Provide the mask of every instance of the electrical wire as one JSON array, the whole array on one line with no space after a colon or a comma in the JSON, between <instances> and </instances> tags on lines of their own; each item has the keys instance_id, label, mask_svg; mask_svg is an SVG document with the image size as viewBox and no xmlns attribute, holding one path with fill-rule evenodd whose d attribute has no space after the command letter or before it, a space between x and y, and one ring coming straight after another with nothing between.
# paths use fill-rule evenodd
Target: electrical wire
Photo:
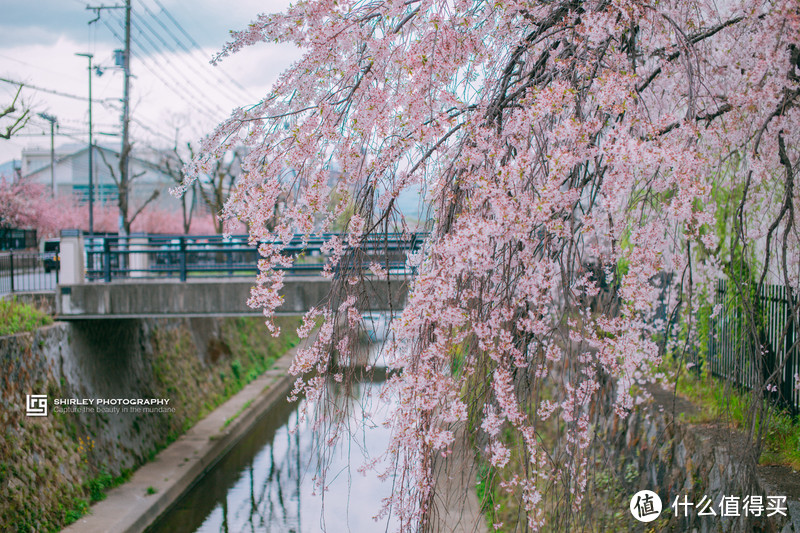
<instances>
[{"instance_id":1,"label":"electrical wire","mask_svg":"<svg viewBox=\"0 0 800 533\"><path fill-rule=\"evenodd\" d=\"M62 92L53 89L49 89L18 81L12 80L6 78L0 77L0 81L22 87L24 88L51 94L67 98L79 100L86 102L88 102L88 97L85 97ZM93 101L102 105L105 105L114 100L109 98L107 99L93 99Z\"/></svg>"},{"instance_id":2,"label":"electrical wire","mask_svg":"<svg viewBox=\"0 0 800 533\"><path fill-rule=\"evenodd\" d=\"M131 9L132 45L131 55L167 89L173 94L184 101L193 103L192 110L217 124L231 113L218 106L219 98L211 98L209 93L218 94L234 107L243 101L250 102L255 101L247 90L227 73L199 58L202 47L159 0L152 0L161 11L157 13L141 0L136 9ZM118 9L105 9L97 12L103 24L119 42L124 42L124 14ZM163 133L163 125L154 125L137 117L131 117L131 122L151 134L174 143L173 136ZM90 24L90 42L97 39L97 24L92 35ZM198 68L191 68L186 64L189 60ZM184 60L173 61L172 54ZM82 5L86 5L82 0L73 0ZM184 57L192 58L185 61Z\"/></svg>"},{"instance_id":3,"label":"electrical wire","mask_svg":"<svg viewBox=\"0 0 800 533\"><path fill-rule=\"evenodd\" d=\"M233 108L237 105L237 99L243 98L242 94L235 94L225 86L225 79L217 76L215 80L211 74L214 69L208 64L203 64L166 26L146 5L142 4L146 12L162 29L170 37L176 42L180 51L168 42L159 30L158 32L141 14L136 13L139 21L154 37L160 41L166 50L171 53L177 55L183 53L183 58L190 58L198 67L188 70L205 84L211 91L215 92L223 98L231 102ZM188 68L186 61L181 61L180 66ZM244 96L245 101L249 100L249 96ZM234 90L236 86L230 85ZM182 70L184 76L186 71Z\"/></svg>"},{"instance_id":4,"label":"electrical wire","mask_svg":"<svg viewBox=\"0 0 800 533\"><path fill-rule=\"evenodd\" d=\"M131 21L133 28L138 31L141 36L149 44L146 45L135 37L133 32L131 36L141 49L152 52L146 56L149 60L160 63L155 57L159 56L173 69L170 71L164 66L164 72L173 72L183 80L179 80L176 76L172 78L175 82L181 84L189 90L186 91L192 93L193 97L199 100L204 100L218 112L224 114L224 110L211 100L201 91L196 86L196 80L190 80L182 71L178 66L173 63L169 55L160 51L158 45L144 32L139 24L138 16L134 16ZM143 60L142 56L138 56L140 60Z\"/></svg>"},{"instance_id":5,"label":"electrical wire","mask_svg":"<svg viewBox=\"0 0 800 533\"><path fill-rule=\"evenodd\" d=\"M163 13L173 24L189 41L188 46L177 36L167 26L146 4L142 3L143 8L158 25L173 39L180 49L198 65L198 72L209 75L217 83L207 82L222 94L231 99L241 99L240 103L251 102L255 99L234 79L220 68L211 66L209 62L199 58L201 47L165 8L159 4Z\"/></svg>"},{"instance_id":6,"label":"electrical wire","mask_svg":"<svg viewBox=\"0 0 800 533\"><path fill-rule=\"evenodd\" d=\"M132 57L134 55L140 59L143 66L149 71L158 79L174 94L180 98L190 100L193 98L187 98L187 93L183 90L177 88L171 83L164 78L164 75L155 71L148 61L144 61L139 55L131 51ZM199 108L198 111L202 114L214 121L218 121L220 117L216 117L210 114L204 108ZM105 19L101 19L106 26L112 33L115 37L120 38L120 37L116 31Z\"/></svg>"},{"instance_id":7,"label":"electrical wire","mask_svg":"<svg viewBox=\"0 0 800 533\"><path fill-rule=\"evenodd\" d=\"M161 11L172 23L187 39L196 51L202 49L198 42L191 36L159 0L153 0L157 6L161 9ZM248 100L252 101L254 100L247 90L232 77L229 74L225 73L225 78L242 92Z\"/></svg>"}]
</instances>

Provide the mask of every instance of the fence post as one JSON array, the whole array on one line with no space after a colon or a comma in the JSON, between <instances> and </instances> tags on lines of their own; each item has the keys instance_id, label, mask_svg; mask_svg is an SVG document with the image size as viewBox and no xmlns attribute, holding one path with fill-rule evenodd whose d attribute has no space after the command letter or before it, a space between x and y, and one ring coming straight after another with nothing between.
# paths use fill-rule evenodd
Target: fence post
<instances>
[{"instance_id":1,"label":"fence post","mask_svg":"<svg viewBox=\"0 0 800 533\"><path fill-rule=\"evenodd\" d=\"M84 246L82 234L81 230L62 230L59 251L60 260L59 267L61 271L58 277L61 283L67 285L84 283L85 279L84 256Z\"/></svg>"},{"instance_id":2,"label":"fence post","mask_svg":"<svg viewBox=\"0 0 800 533\"><path fill-rule=\"evenodd\" d=\"M111 262L110 245L109 238L105 237L103 240L103 250L104 258L103 262L104 268L104 282L111 282Z\"/></svg>"},{"instance_id":3,"label":"fence post","mask_svg":"<svg viewBox=\"0 0 800 533\"><path fill-rule=\"evenodd\" d=\"M13 250L9 250L10 270L10 292L15 292L14 279L14 257Z\"/></svg>"},{"instance_id":4,"label":"fence post","mask_svg":"<svg viewBox=\"0 0 800 533\"><path fill-rule=\"evenodd\" d=\"M186 244L185 239L182 235L179 239L180 247L180 281L185 282L187 278L186 252Z\"/></svg>"},{"instance_id":5,"label":"fence post","mask_svg":"<svg viewBox=\"0 0 800 533\"><path fill-rule=\"evenodd\" d=\"M230 269L232 268L233 262L233 251L236 245L233 240L233 239L227 243L222 244L228 248L225 253L226 255L226 263ZM233 276L233 270L228 270L228 277Z\"/></svg>"},{"instance_id":6,"label":"fence post","mask_svg":"<svg viewBox=\"0 0 800 533\"><path fill-rule=\"evenodd\" d=\"M795 387L794 375L796 371L795 365L797 348L790 349L794 343L796 333L792 314L793 310L793 292L790 287L783 286L782 289L782 302L784 305L784 318L787 322L787 330L783 348L785 361L780 392L790 411L793 415L797 415L798 411L798 406L794 399L794 385Z\"/></svg>"}]
</instances>

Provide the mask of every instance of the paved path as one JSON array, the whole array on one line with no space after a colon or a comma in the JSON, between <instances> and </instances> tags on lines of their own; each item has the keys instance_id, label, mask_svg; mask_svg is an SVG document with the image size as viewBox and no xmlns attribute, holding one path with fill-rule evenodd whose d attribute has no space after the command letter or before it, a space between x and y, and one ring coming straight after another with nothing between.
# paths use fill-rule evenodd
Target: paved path
<instances>
[{"instance_id":1,"label":"paved path","mask_svg":"<svg viewBox=\"0 0 800 533\"><path fill-rule=\"evenodd\" d=\"M434 460L435 481L436 485L435 507L436 511L434 516L433 531L440 533L484 533L488 531L485 518L480 511L480 503L476 494L477 474L477 468L473 459L473 451L467 444L467 438L462 427L456 434L456 443L452 452L445 461L438 457Z\"/></svg>"}]
</instances>

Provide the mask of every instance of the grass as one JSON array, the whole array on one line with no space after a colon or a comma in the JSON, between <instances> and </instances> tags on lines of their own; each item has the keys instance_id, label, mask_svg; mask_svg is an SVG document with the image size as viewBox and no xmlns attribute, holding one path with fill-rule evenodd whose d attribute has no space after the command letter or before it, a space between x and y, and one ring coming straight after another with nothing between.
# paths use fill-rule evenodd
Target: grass
<instances>
[{"instance_id":1,"label":"grass","mask_svg":"<svg viewBox=\"0 0 800 533\"><path fill-rule=\"evenodd\" d=\"M253 399L250 399L233 415L226 420L223 425L221 429L225 429L248 408L249 408L253 401Z\"/></svg>"},{"instance_id":2,"label":"grass","mask_svg":"<svg viewBox=\"0 0 800 533\"><path fill-rule=\"evenodd\" d=\"M130 469L124 469L120 475L115 477L101 469L97 477L91 479L84 484L89 493L91 503L93 503L104 500L108 491L128 481L133 473Z\"/></svg>"},{"instance_id":3,"label":"grass","mask_svg":"<svg viewBox=\"0 0 800 533\"><path fill-rule=\"evenodd\" d=\"M18 333L33 331L40 327L52 324L53 320L49 315L29 305L19 302L15 299L7 300L4 299L0 301L0 336L11 335Z\"/></svg>"},{"instance_id":4,"label":"grass","mask_svg":"<svg viewBox=\"0 0 800 533\"><path fill-rule=\"evenodd\" d=\"M701 411L699 415L690 418L689 422L709 422L724 419L739 429L744 429L752 401L750 393L736 389L715 378L699 376L695 372L683 373L676 389L680 395L693 402ZM760 464L777 464L789 466L795 470L800 470L800 422L786 411L770 405L767 410L762 454L760 458Z\"/></svg>"}]
</instances>

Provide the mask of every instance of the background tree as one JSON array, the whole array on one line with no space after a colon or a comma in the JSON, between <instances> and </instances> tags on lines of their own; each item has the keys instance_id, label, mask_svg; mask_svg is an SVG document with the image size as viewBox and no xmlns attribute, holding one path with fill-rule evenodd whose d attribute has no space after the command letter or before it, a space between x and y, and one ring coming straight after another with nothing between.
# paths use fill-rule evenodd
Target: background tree
<instances>
[{"instance_id":1,"label":"background tree","mask_svg":"<svg viewBox=\"0 0 800 533\"><path fill-rule=\"evenodd\" d=\"M433 206L425 252L410 260L418 269L407 304L384 351L397 372L387 385L398 402L392 421L394 438L386 455L387 474L395 474L395 490L384 511L397 514L405 530L429 529L435 504L435 457L451 453L460 427L475 428L470 442L504 481L502 489L516 495L528 528L577 529L593 461L587 454L597 399L613 386L618 414L627 412L665 354L679 357L697 330L694 317L729 264L752 273L734 288L743 295L772 276L796 292L800 276L795 171L797 167L800 15L794 1L734 1L719 5L701 0L506 2L456 1L344 2L302 1L279 15L262 15L226 47L221 57L258 42L291 42L306 49L303 59L286 71L261 104L237 110L205 143L193 172L207 175L227 150L245 144L241 176L223 211L248 223L252 240L274 241L260 248L262 274L249 302L271 316L279 303L283 272L272 268L291 261L280 253L291 232L326 232L352 199L355 208L345 240L331 242L332 264L351 265L365 237L403 224L395 198L411 184L425 183ZM324 401L326 389L342 380L336 363L351 359L363 298L360 270L338 269L328 305L310 312L304 334L320 319L319 336L298 354L292 371L307 378L295 390L319 401L318 422L334 432L337 406ZM732 191L731 247L719 248L715 213L720 191ZM765 377L754 384L749 472L755 468ZM651 320L662 290L653 280L667 272L674 280L667 296L668 321ZM760 347L757 306L748 306L749 333ZM275 238L266 227L281 197L294 200L279 212ZM558 428L558 447L543 444L547 425ZM684 343L668 342L679 319L684 321ZM333 159L343 172L333 181L326 170ZM331 192L343 200L329 208Z\"/></svg>"},{"instance_id":2,"label":"background tree","mask_svg":"<svg viewBox=\"0 0 800 533\"><path fill-rule=\"evenodd\" d=\"M180 187L186 180L187 177L184 171L186 164L186 160L179 151L177 145L170 152L161 152L161 158L159 165L164 171L174 182L176 187ZM197 200L195 196L197 191L197 182L191 183L191 195L182 194L180 198L181 204L183 234L189 234L191 225ZM193 151L190 143L187 143L188 154L193 157ZM214 226L216 230L216 221Z\"/></svg>"},{"instance_id":3,"label":"background tree","mask_svg":"<svg viewBox=\"0 0 800 533\"><path fill-rule=\"evenodd\" d=\"M23 85L20 85L16 92L12 101L5 109L0 110L0 121L5 122L4 129L0 126L0 139L9 139L26 125L30 117L30 110L25 107L19 99ZM16 106L22 106L21 110Z\"/></svg>"},{"instance_id":4,"label":"background tree","mask_svg":"<svg viewBox=\"0 0 800 533\"><path fill-rule=\"evenodd\" d=\"M0 228L32 228L38 225L38 212L35 201L43 196L42 188L26 181L14 181L2 179L0 183Z\"/></svg>"},{"instance_id":5,"label":"background tree","mask_svg":"<svg viewBox=\"0 0 800 533\"><path fill-rule=\"evenodd\" d=\"M123 226L119 229L125 232L125 234L130 234L132 225L136 219L148 205L159 197L161 191L158 189L153 190L149 197L143 201L135 211L131 211L131 194L136 180L145 174L144 171L131 175L124 173L117 172L112 164L108 161L104 148L97 151L109 171L118 193L118 201L119 215Z\"/></svg>"},{"instance_id":6,"label":"background tree","mask_svg":"<svg viewBox=\"0 0 800 533\"><path fill-rule=\"evenodd\" d=\"M84 227L88 226L88 211L79 207L71 198L52 198L47 186L24 179L10 180L0 179L0 229L17 228L37 230L37 235L39 239L57 236L60 229L80 227L81 218Z\"/></svg>"},{"instance_id":7,"label":"background tree","mask_svg":"<svg viewBox=\"0 0 800 533\"><path fill-rule=\"evenodd\" d=\"M242 148L233 148L223 157L217 158L208 166L206 175L197 180L199 194L214 216L214 225L216 233L221 234L224 230L224 220L221 216L229 196L234 189L237 180L242 174L241 162L242 158Z\"/></svg>"}]
</instances>

